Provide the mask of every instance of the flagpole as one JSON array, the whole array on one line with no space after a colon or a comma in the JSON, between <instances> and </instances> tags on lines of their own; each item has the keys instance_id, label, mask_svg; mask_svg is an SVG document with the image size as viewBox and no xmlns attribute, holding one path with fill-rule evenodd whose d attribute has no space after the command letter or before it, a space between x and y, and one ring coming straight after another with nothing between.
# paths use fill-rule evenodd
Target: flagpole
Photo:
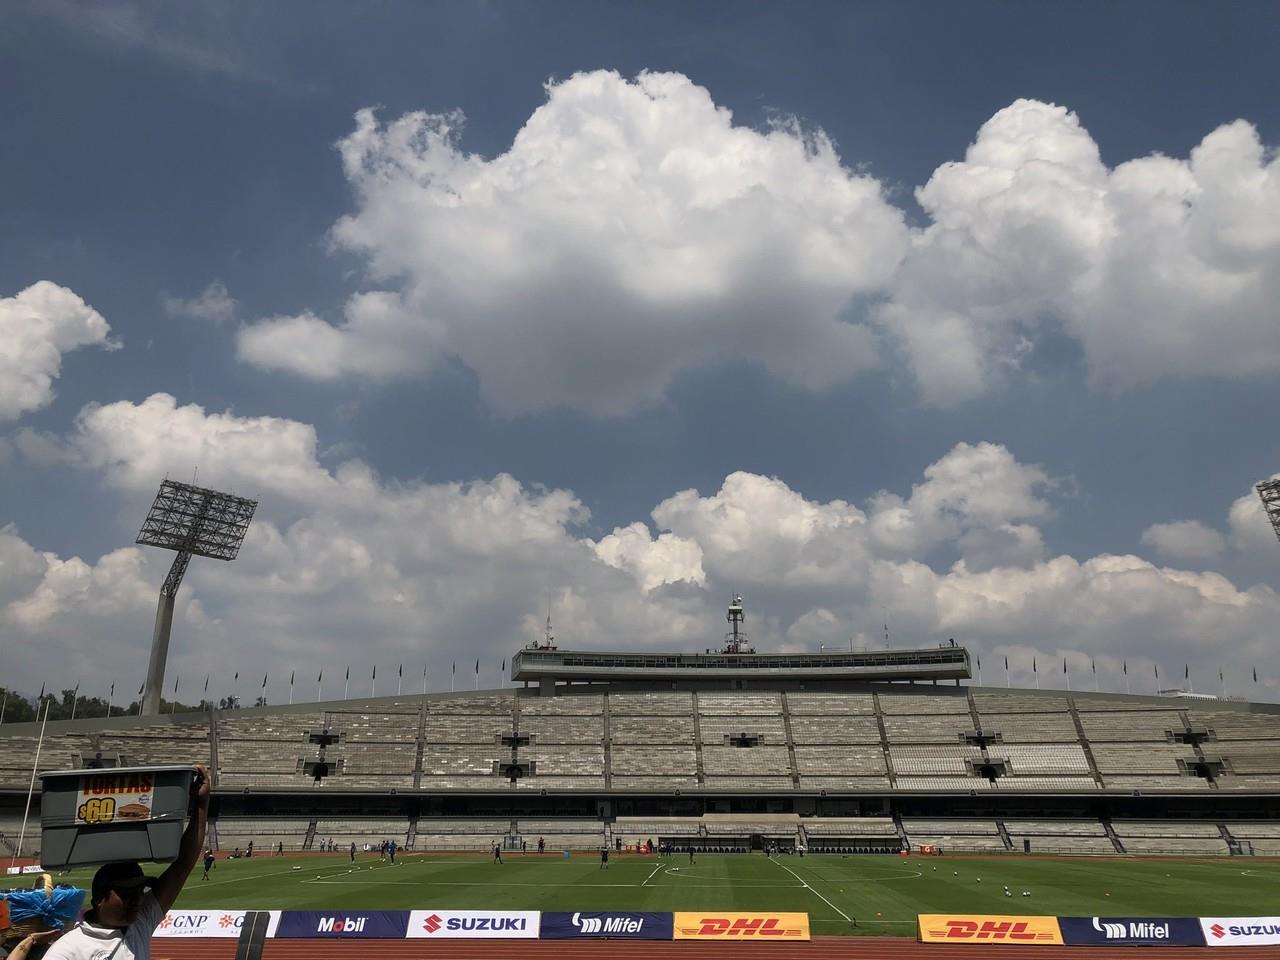
<instances>
[{"instance_id":1,"label":"flagpole","mask_svg":"<svg viewBox=\"0 0 1280 960\"><path fill-rule=\"evenodd\" d=\"M316 702L318 703L322 698L322 679L323 673L321 670L318 674L317 683L317 695Z\"/></svg>"},{"instance_id":2,"label":"flagpole","mask_svg":"<svg viewBox=\"0 0 1280 960\"><path fill-rule=\"evenodd\" d=\"M1069 692L1071 689L1070 675L1067 669L1067 662L1064 656L1063 666L1063 670L1066 683L1066 688Z\"/></svg>"},{"instance_id":3,"label":"flagpole","mask_svg":"<svg viewBox=\"0 0 1280 960\"><path fill-rule=\"evenodd\" d=\"M173 700L171 703L171 716L176 713L177 694L180 678L180 674L175 677L175 684L173 696Z\"/></svg>"},{"instance_id":4,"label":"flagpole","mask_svg":"<svg viewBox=\"0 0 1280 960\"><path fill-rule=\"evenodd\" d=\"M426 695L427 691L427 668L428 667L424 666L423 677L423 694Z\"/></svg>"},{"instance_id":5,"label":"flagpole","mask_svg":"<svg viewBox=\"0 0 1280 960\"><path fill-rule=\"evenodd\" d=\"M1096 666L1096 660L1091 660L1091 666L1095 682L1095 693L1099 692L1099 682L1097 677Z\"/></svg>"},{"instance_id":6,"label":"flagpole","mask_svg":"<svg viewBox=\"0 0 1280 960\"><path fill-rule=\"evenodd\" d=\"M293 699L293 693L295 673L291 671L290 685L289 690L289 705L292 705Z\"/></svg>"},{"instance_id":7,"label":"flagpole","mask_svg":"<svg viewBox=\"0 0 1280 960\"><path fill-rule=\"evenodd\" d=\"M372 667L371 684L371 698L376 697L376 664Z\"/></svg>"},{"instance_id":8,"label":"flagpole","mask_svg":"<svg viewBox=\"0 0 1280 960\"><path fill-rule=\"evenodd\" d=\"M114 692L114 682L112 682L110 686L106 716L108 720L111 715L112 703ZM3 713L0 711L0 720L2 720Z\"/></svg>"},{"instance_id":9,"label":"flagpole","mask_svg":"<svg viewBox=\"0 0 1280 960\"><path fill-rule=\"evenodd\" d=\"M397 696L401 695L402 682L402 678L403 664L400 664L398 669L397 692Z\"/></svg>"},{"instance_id":10,"label":"flagpole","mask_svg":"<svg viewBox=\"0 0 1280 960\"><path fill-rule=\"evenodd\" d=\"M7 707L7 699L8 693L6 689L3 699L0 703L0 724L2 724L4 719L5 711Z\"/></svg>"},{"instance_id":11,"label":"flagpole","mask_svg":"<svg viewBox=\"0 0 1280 960\"><path fill-rule=\"evenodd\" d=\"M16 852L11 860L11 868L16 865L16 860L22 851L30 809L31 801L34 791L34 783L37 773L38 765L47 723L50 704L46 703L44 716L41 728L34 760L28 794Z\"/></svg>"},{"instance_id":12,"label":"flagpole","mask_svg":"<svg viewBox=\"0 0 1280 960\"><path fill-rule=\"evenodd\" d=\"M452 664L451 681L451 693L455 692L456 674L456 660Z\"/></svg>"},{"instance_id":13,"label":"flagpole","mask_svg":"<svg viewBox=\"0 0 1280 960\"><path fill-rule=\"evenodd\" d=\"M979 686L982 686L982 678L981 661L980 654L977 658L978 678Z\"/></svg>"},{"instance_id":14,"label":"flagpole","mask_svg":"<svg viewBox=\"0 0 1280 960\"><path fill-rule=\"evenodd\" d=\"M344 701L348 699L349 673L349 665L346 672L346 676L344 680L344 692L343 697Z\"/></svg>"},{"instance_id":15,"label":"flagpole","mask_svg":"<svg viewBox=\"0 0 1280 960\"><path fill-rule=\"evenodd\" d=\"M1127 658L1123 662L1123 670L1125 678L1126 688L1126 695L1131 694L1130 681L1127 672Z\"/></svg>"},{"instance_id":16,"label":"flagpole","mask_svg":"<svg viewBox=\"0 0 1280 960\"><path fill-rule=\"evenodd\" d=\"M79 683L78 681L73 691L73 705L70 718L71 720L75 720L75 715L78 702L78 695Z\"/></svg>"},{"instance_id":17,"label":"flagpole","mask_svg":"<svg viewBox=\"0 0 1280 960\"><path fill-rule=\"evenodd\" d=\"M1004 658L1004 663L1006 674L1006 684L1007 688L1011 688L1011 682L1008 662L1008 658L1006 655Z\"/></svg>"}]
</instances>

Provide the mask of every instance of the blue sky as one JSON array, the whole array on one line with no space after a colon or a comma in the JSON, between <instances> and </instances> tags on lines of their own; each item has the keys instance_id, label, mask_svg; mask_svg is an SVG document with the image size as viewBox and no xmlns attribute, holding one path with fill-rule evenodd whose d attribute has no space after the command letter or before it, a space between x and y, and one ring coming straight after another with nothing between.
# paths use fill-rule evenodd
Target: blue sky
<instances>
[{"instance_id":1,"label":"blue sky","mask_svg":"<svg viewBox=\"0 0 1280 960\"><path fill-rule=\"evenodd\" d=\"M0 632L15 685L140 681L165 555L131 546L152 494L165 473L259 497L263 507L239 561L193 564L182 593L169 675L342 670L349 662L443 679L451 661L482 659L491 685L501 658L539 634L549 606L565 646L699 648L717 643L729 591L745 593L753 638L769 650L881 644L887 620L896 646L957 637L1029 682L1031 657L1110 678L1125 660L1171 677L1181 665L1214 689L1220 667L1244 694L1275 700L1280 551L1251 490L1280 467L1265 412L1280 403L1280 174L1273 66L1280 16L1266 5L1120 4L185 4L13 4L0 15L0 174Z\"/></svg>"}]
</instances>

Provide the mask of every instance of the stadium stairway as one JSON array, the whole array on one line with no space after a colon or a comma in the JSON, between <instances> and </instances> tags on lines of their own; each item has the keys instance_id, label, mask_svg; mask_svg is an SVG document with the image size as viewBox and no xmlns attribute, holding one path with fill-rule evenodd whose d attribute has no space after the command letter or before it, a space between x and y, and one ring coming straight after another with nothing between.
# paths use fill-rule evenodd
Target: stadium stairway
<instances>
[{"instance_id":1,"label":"stadium stairway","mask_svg":"<svg viewBox=\"0 0 1280 960\"><path fill-rule=\"evenodd\" d=\"M1100 820L1107 836L1111 841L1117 852L1122 854L1126 853L1124 846L1122 841L1114 829L1113 825L1109 817L1101 817Z\"/></svg>"},{"instance_id":2,"label":"stadium stairway","mask_svg":"<svg viewBox=\"0 0 1280 960\"><path fill-rule=\"evenodd\" d=\"M1068 709L1076 730L1078 739L1088 764L1090 774L1099 788L1103 787L1104 783L1097 763L1077 709L1074 697L1067 697L1067 703Z\"/></svg>"},{"instance_id":3,"label":"stadium stairway","mask_svg":"<svg viewBox=\"0 0 1280 960\"><path fill-rule=\"evenodd\" d=\"M998 819L996 822L997 829L1001 839L1003 842L1006 850L1014 850L1014 844L1003 819Z\"/></svg>"}]
</instances>

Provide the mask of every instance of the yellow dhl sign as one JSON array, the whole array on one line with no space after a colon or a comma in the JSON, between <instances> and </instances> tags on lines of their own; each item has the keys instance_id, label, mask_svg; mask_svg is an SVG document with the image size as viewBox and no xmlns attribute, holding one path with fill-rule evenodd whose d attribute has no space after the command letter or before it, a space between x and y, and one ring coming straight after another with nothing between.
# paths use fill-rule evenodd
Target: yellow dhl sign
<instances>
[{"instance_id":1,"label":"yellow dhl sign","mask_svg":"<svg viewBox=\"0 0 1280 960\"><path fill-rule=\"evenodd\" d=\"M675 912L674 917L674 940L717 940L806 941L810 939L809 919L807 913L748 913L707 911L703 912Z\"/></svg>"},{"instance_id":2,"label":"yellow dhl sign","mask_svg":"<svg viewBox=\"0 0 1280 960\"><path fill-rule=\"evenodd\" d=\"M919 935L921 942L964 944L1033 944L1062 945L1063 941L1057 917L1049 916L963 915L923 915L918 915Z\"/></svg>"}]
</instances>

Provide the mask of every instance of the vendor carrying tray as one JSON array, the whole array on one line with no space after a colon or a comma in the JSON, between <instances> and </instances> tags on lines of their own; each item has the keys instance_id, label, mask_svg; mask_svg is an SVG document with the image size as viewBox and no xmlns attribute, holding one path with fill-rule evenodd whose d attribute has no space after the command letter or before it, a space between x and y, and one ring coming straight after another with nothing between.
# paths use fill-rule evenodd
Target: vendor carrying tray
<instances>
[{"instance_id":1,"label":"vendor carrying tray","mask_svg":"<svg viewBox=\"0 0 1280 960\"><path fill-rule=\"evenodd\" d=\"M45 870L126 860L168 862L177 860L196 771L190 766L154 766L41 773L41 863Z\"/></svg>"}]
</instances>

